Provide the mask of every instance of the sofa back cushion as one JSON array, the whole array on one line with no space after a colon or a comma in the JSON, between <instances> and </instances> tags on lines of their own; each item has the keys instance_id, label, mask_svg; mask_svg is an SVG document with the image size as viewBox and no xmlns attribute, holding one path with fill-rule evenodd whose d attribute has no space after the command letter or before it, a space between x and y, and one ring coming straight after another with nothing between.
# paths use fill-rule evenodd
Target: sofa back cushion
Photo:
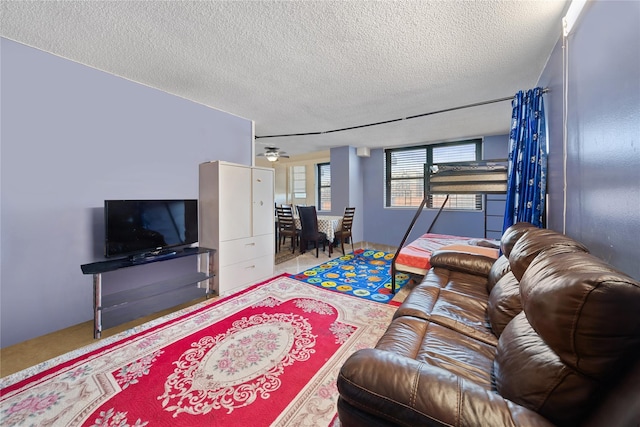
<instances>
[{"instance_id":1,"label":"sofa back cushion","mask_svg":"<svg viewBox=\"0 0 640 427\"><path fill-rule=\"evenodd\" d=\"M488 275L487 286L487 292L490 293L493 288L496 284L503 276L511 271L509 260L505 255L501 255L493 264L490 270Z\"/></svg>"},{"instance_id":2,"label":"sofa back cushion","mask_svg":"<svg viewBox=\"0 0 640 427\"><path fill-rule=\"evenodd\" d=\"M505 230L500 240L501 252L508 258L515 243L519 240L522 235L531 229L538 228L531 223L525 222L519 222L512 225Z\"/></svg>"},{"instance_id":3,"label":"sofa back cushion","mask_svg":"<svg viewBox=\"0 0 640 427\"><path fill-rule=\"evenodd\" d=\"M535 259L520 284L522 302L528 320L535 330L566 364L585 375L602 380L606 379L621 357L632 354L632 350L640 349L640 317L637 312L640 307L640 283L590 254L578 252L554 254Z\"/></svg>"},{"instance_id":4,"label":"sofa back cushion","mask_svg":"<svg viewBox=\"0 0 640 427\"><path fill-rule=\"evenodd\" d=\"M569 237L555 231L548 229L531 228L524 233L514 245L509 255L509 259L511 270L514 274L517 280L520 281L525 271L534 258L542 252L552 248L557 248L558 252L566 251L571 252L577 251L584 252L588 252L588 249L582 244Z\"/></svg>"},{"instance_id":5,"label":"sofa back cushion","mask_svg":"<svg viewBox=\"0 0 640 427\"><path fill-rule=\"evenodd\" d=\"M512 272L508 271L497 283L492 289L489 295L487 307L487 313L491 328L495 335L499 337L506 326L514 317L522 311L519 284Z\"/></svg>"},{"instance_id":6,"label":"sofa back cushion","mask_svg":"<svg viewBox=\"0 0 640 427\"><path fill-rule=\"evenodd\" d=\"M583 416L585 409L584 404L597 389L597 382L569 369L558 356L535 331L529 323L523 311L507 325L499 338L494 366L494 378L497 391L503 397L538 413L558 425L576 425Z\"/></svg>"},{"instance_id":7,"label":"sofa back cushion","mask_svg":"<svg viewBox=\"0 0 640 427\"><path fill-rule=\"evenodd\" d=\"M506 326L499 340L494 367L497 391L504 397L538 412L558 424L574 424L580 422L586 407L595 406L597 393L623 367L636 358L640 348L640 317L636 314L640 303L640 283L586 252L567 252L561 247L545 251L534 258L520 281L520 288L523 311Z\"/></svg>"},{"instance_id":8,"label":"sofa back cushion","mask_svg":"<svg viewBox=\"0 0 640 427\"><path fill-rule=\"evenodd\" d=\"M502 254L493 265L488 275L487 292L490 292L497 282L507 273L511 270L508 257L514 245L526 231L536 227L527 222L519 222L509 227L503 234L500 243Z\"/></svg>"},{"instance_id":9,"label":"sofa back cushion","mask_svg":"<svg viewBox=\"0 0 640 427\"><path fill-rule=\"evenodd\" d=\"M444 268L453 271L481 276L486 280L492 267L496 260L487 256L471 253L439 249L441 250L434 251L430 259L431 268Z\"/></svg>"}]
</instances>

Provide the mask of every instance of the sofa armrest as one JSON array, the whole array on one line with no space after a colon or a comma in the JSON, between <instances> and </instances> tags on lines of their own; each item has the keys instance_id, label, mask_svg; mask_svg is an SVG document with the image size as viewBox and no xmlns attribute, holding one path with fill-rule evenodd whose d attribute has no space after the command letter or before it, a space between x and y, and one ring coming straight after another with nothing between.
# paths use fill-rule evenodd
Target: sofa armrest
<instances>
[{"instance_id":1,"label":"sofa armrest","mask_svg":"<svg viewBox=\"0 0 640 427\"><path fill-rule=\"evenodd\" d=\"M392 423L402 425L441 426L491 425L510 426L553 426L546 419L534 412L505 399L495 392L464 379L444 369L390 352L376 349L363 349L354 353L342 366L337 382L340 397L351 407Z\"/></svg>"},{"instance_id":2,"label":"sofa armrest","mask_svg":"<svg viewBox=\"0 0 640 427\"><path fill-rule=\"evenodd\" d=\"M433 253L430 259L430 263L432 267L439 267L470 274L488 277L491 268L496 261L496 259L486 256L477 254L454 251L446 250L438 250Z\"/></svg>"}]
</instances>

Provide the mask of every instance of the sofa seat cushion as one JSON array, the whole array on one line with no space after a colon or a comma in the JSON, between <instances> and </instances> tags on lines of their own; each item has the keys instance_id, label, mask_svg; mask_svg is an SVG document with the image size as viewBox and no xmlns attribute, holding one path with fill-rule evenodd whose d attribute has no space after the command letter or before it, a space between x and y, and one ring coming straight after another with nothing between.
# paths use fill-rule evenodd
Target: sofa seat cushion
<instances>
[{"instance_id":1,"label":"sofa seat cushion","mask_svg":"<svg viewBox=\"0 0 640 427\"><path fill-rule=\"evenodd\" d=\"M472 338L477 339L493 346L497 345L497 337L491 329L487 314L486 278L470 274L447 270L442 268L432 268L421 283L417 285L405 299L394 315L394 318L405 316L410 316L434 322Z\"/></svg>"},{"instance_id":2,"label":"sofa seat cushion","mask_svg":"<svg viewBox=\"0 0 640 427\"><path fill-rule=\"evenodd\" d=\"M434 267L429 270L422 282L415 286L405 299L397 311L395 317L407 315L423 318L428 320L435 305L437 300L440 296L440 290L452 291L486 301L488 298L488 294L486 285L487 281L486 277L451 270L439 267Z\"/></svg>"},{"instance_id":3,"label":"sofa seat cushion","mask_svg":"<svg viewBox=\"0 0 640 427\"><path fill-rule=\"evenodd\" d=\"M463 294L423 283L415 287L395 313L394 318L408 316L430 321L467 336L484 342L493 346L497 345L498 338L492 330L487 317L487 301L483 299L468 297Z\"/></svg>"},{"instance_id":4,"label":"sofa seat cushion","mask_svg":"<svg viewBox=\"0 0 640 427\"><path fill-rule=\"evenodd\" d=\"M472 339L441 325L422 319L411 317L400 317L393 320L385 333L376 346L378 350L383 350L446 370L455 374L459 377L471 381L488 390L492 388L492 371L496 348L480 341Z\"/></svg>"},{"instance_id":5,"label":"sofa seat cushion","mask_svg":"<svg viewBox=\"0 0 640 427\"><path fill-rule=\"evenodd\" d=\"M353 426L503 426L552 427L549 421L539 415L500 396L485 383L481 385L472 380L457 375L446 367L437 366L428 359L418 360L390 351L377 348L359 350L349 357L341 368L337 381L339 394L338 411L342 425Z\"/></svg>"}]
</instances>

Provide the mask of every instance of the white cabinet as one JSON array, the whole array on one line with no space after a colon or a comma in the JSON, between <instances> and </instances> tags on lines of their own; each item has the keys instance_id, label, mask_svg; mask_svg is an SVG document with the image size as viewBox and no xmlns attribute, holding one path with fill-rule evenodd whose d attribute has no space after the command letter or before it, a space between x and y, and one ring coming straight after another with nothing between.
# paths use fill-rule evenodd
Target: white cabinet
<instances>
[{"instance_id":1,"label":"white cabinet","mask_svg":"<svg viewBox=\"0 0 640 427\"><path fill-rule=\"evenodd\" d=\"M252 217L253 235L259 235L274 234L275 225L274 210L275 212L274 197L274 175L275 171L273 169L257 168L252 168Z\"/></svg>"},{"instance_id":2,"label":"white cabinet","mask_svg":"<svg viewBox=\"0 0 640 427\"><path fill-rule=\"evenodd\" d=\"M252 167L219 161L200 164L199 174L199 245L218 250L214 259L215 277L213 286L219 295L227 295L249 284L256 283L273 276L274 266L274 169Z\"/></svg>"}]
</instances>

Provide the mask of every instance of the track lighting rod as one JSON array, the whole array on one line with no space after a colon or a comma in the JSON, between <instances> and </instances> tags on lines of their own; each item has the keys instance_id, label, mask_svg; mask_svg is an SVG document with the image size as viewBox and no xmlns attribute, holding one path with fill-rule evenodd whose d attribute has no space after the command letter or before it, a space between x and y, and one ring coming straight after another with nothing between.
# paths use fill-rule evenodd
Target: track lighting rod
<instances>
[{"instance_id":1,"label":"track lighting rod","mask_svg":"<svg viewBox=\"0 0 640 427\"><path fill-rule=\"evenodd\" d=\"M474 103L456 107L449 108L431 112L394 119L361 125L342 128L325 131L300 133L286 134L255 136L255 139L260 139L284 137L320 135L351 130L397 122L405 120L413 119L427 116L442 113L485 105L511 100L515 97L511 96L492 100ZM544 94L550 90L546 88L542 90Z\"/></svg>"}]
</instances>

